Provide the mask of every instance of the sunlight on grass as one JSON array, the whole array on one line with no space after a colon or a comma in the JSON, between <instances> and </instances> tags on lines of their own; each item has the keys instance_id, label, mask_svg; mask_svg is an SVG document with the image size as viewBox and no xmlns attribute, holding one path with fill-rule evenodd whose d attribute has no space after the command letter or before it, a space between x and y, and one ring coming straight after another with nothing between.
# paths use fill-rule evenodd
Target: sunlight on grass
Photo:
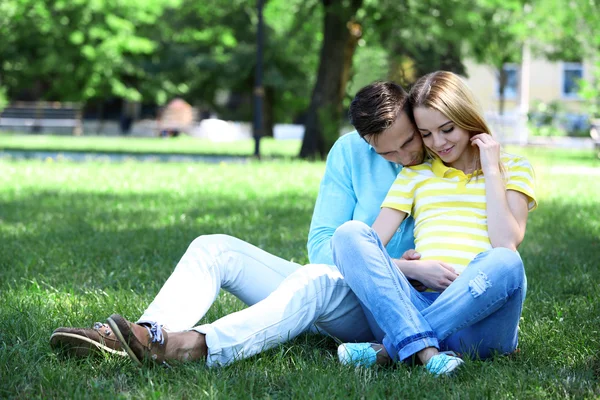
<instances>
[{"instance_id":1,"label":"sunlight on grass","mask_svg":"<svg viewBox=\"0 0 600 400\"><path fill-rule=\"evenodd\" d=\"M254 140L250 139L231 141L216 142L206 139L202 139L185 136L174 138L144 137L72 136L10 134L0 133L0 150L76 151L97 152L132 153L169 153L188 154L239 155L251 156L254 152ZM267 157L273 156L288 157L294 157L298 155L301 143L299 140L276 140L266 137L261 140L261 155Z\"/></svg>"},{"instance_id":2,"label":"sunlight on grass","mask_svg":"<svg viewBox=\"0 0 600 400\"><path fill-rule=\"evenodd\" d=\"M488 362L469 361L459 375L449 380L435 380L418 368L400 367L357 370L338 365L333 339L308 335L227 368L209 370L201 365L176 365L173 369L151 368L137 369L127 360L113 358L76 360L49 351L48 338L53 329L62 325L89 326L117 311L135 320L155 295L191 241L199 235L215 233L231 234L284 258L307 263L306 236L324 164L286 161L242 165L214 164L89 163L0 161L0 233L2 240L0 259L0 398L164 398L268 398L597 398L600 394L600 202L600 162L592 152L509 148L510 152L527 155L536 170L540 208L530 215L526 238L520 249L528 275L528 292L521 325L520 352ZM245 307L234 296L222 294L202 322L208 322Z\"/></svg>"}]
</instances>

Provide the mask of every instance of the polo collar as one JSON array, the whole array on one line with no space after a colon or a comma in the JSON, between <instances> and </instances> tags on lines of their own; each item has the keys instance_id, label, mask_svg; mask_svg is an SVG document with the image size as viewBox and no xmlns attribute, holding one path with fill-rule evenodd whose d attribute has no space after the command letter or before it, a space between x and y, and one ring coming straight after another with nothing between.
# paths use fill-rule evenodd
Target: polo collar
<instances>
[{"instance_id":1,"label":"polo collar","mask_svg":"<svg viewBox=\"0 0 600 400\"><path fill-rule=\"evenodd\" d=\"M434 157L432 161L432 170L435 175L439 177L446 177L450 178L454 177L458 177L462 179L470 179L474 174L466 174L462 171L455 168L449 167L444 164L442 160L438 157Z\"/></svg>"},{"instance_id":2,"label":"polo collar","mask_svg":"<svg viewBox=\"0 0 600 400\"><path fill-rule=\"evenodd\" d=\"M449 167L444 164L440 158L436 157L435 156L432 162L432 169L434 174L439 177L445 177L447 172L451 172L452 168Z\"/></svg>"}]
</instances>

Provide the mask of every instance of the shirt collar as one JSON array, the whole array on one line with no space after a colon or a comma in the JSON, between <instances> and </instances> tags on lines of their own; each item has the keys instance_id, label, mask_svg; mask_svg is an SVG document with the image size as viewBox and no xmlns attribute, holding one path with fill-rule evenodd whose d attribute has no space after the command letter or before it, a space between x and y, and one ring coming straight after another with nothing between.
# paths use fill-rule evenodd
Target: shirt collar
<instances>
[{"instance_id":1,"label":"shirt collar","mask_svg":"<svg viewBox=\"0 0 600 400\"><path fill-rule=\"evenodd\" d=\"M435 175L439 177L445 177L446 173L450 172L451 168L445 165L440 158L436 157L435 157L432 162L432 169Z\"/></svg>"},{"instance_id":2,"label":"shirt collar","mask_svg":"<svg viewBox=\"0 0 600 400\"><path fill-rule=\"evenodd\" d=\"M448 177L450 178L455 177L459 177L462 179L472 178L473 174L466 174L462 171L455 168L449 167L444 164L442 160L438 157L434 157L432 161L432 170L435 175L439 177Z\"/></svg>"}]
</instances>

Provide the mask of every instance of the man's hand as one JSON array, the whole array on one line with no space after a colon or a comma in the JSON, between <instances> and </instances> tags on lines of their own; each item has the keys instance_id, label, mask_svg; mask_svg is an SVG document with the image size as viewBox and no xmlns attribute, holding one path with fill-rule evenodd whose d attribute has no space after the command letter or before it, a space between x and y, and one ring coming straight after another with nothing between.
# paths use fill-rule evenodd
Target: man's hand
<instances>
[{"instance_id":1,"label":"man's hand","mask_svg":"<svg viewBox=\"0 0 600 400\"><path fill-rule=\"evenodd\" d=\"M419 260L421 256L420 252L419 254L415 249L410 249L406 251L402 255L401 259L406 260ZM409 279L409 282L416 290L421 292L426 290L427 288L423 283L417 280L413 279ZM394 260L401 271L402 271L395 259Z\"/></svg>"},{"instance_id":2,"label":"man's hand","mask_svg":"<svg viewBox=\"0 0 600 400\"><path fill-rule=\"evenodd\" d=\"M408 249L410 250L405 251L402 256L401 258L405 260L419 260L421 256L421 254L417 252L417 251L413 249Z\"/></svg>"},{"instance_id":3,"label":"man's hand","mask_svg":"<svg viewBox=\"0 0 600 400\"><path fill-rule=\"evenodd\" d=\"M411 282L416 289L421 291L426 288L430 288L437 291L444 291L458 276L453 267L446 263L434 260L411 260L408 264L405 258L406 252L401 260L394 260L397 266ZM414 280L419 282L412 282ZM419 283L423 286L422 288Z\"/></svg>"}]
</instances>

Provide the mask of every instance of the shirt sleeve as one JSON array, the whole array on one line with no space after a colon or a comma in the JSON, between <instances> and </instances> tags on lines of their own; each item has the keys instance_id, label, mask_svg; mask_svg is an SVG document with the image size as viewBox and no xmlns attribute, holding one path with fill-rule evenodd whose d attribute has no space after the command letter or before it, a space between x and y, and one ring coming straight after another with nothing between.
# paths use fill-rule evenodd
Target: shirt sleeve
<instances>
[{"instance_id":1,"label":"shirt sleeve","mask_svg":"<svg viewBox=\"0 0 600 400\"><path fill-rule=\"evenodd\" d=\"M528 207L529 211L534 210L538 205L535 193L535 174L533 168L527 159L521 157L517 157L510 162L507 168L507 184L506 186L507 190L513 190L522 193L528 197Z\"/></svg>"},{"instance_id":2,"label":"shirt sleeve","mask_svg":"<svg viewBox=\"0 0 600 400\"><path fill-rule=\"evenodd\" d=\"M352 182L351 164L352 160L343 141L338 140L332 148L327 158L325 173L322 179L311 222L307 243L309 260L312 263L316 263L334 265L330 242L335 230L344 223L353 219L354 212L357 202Z\"/></svg>"},{"instance_id":3,"label":"shirt sleeve","mask_svg":"<svg viewBox=\"0 0 600 400\"><path fill-rule=\"evenodd\" d=\"M417 181L417 174L409 168L405 167L400 172L391 187L381 207L389 208L398 210L410 215L412 214L412 208L414 201L415 189Z\"/></svg>"}]
</instances>

